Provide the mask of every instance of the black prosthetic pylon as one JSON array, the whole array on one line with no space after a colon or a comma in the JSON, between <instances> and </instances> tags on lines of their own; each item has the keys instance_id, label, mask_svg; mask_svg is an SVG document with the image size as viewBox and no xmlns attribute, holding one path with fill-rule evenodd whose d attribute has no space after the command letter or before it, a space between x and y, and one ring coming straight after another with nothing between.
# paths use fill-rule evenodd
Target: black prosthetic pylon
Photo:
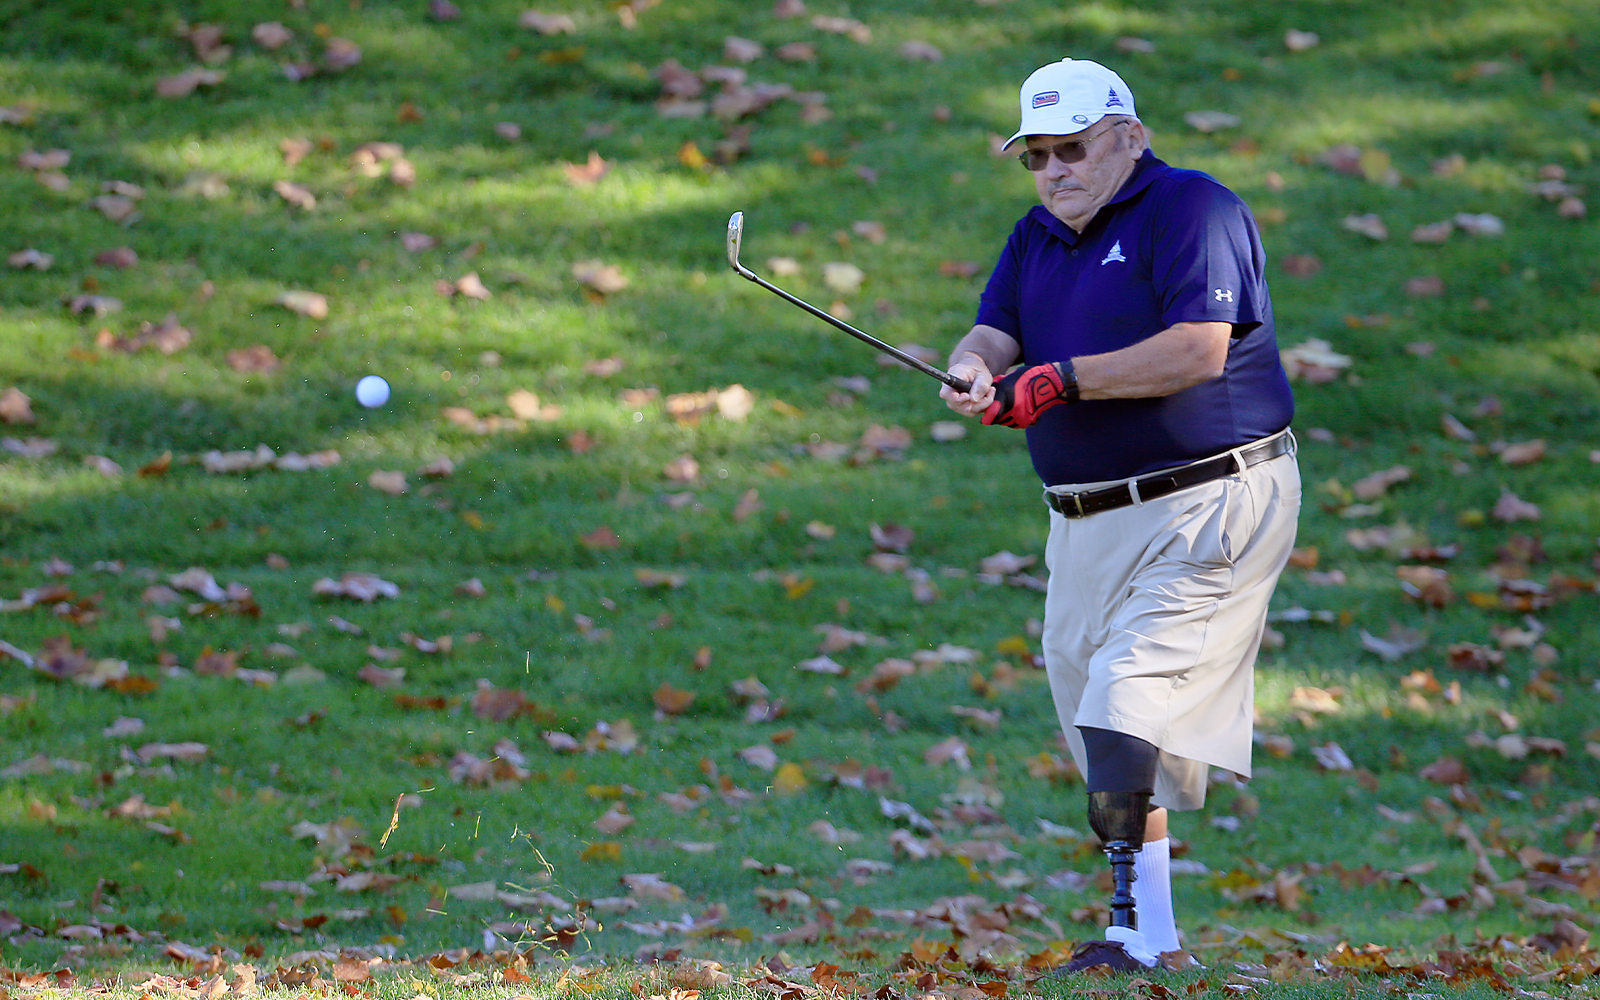
<instances>
[{"instance_id":1,"label":"black prosthetic pylon","mask_svg":"<svg viewBox=\"0 0 1600 1000\"><path fill-rule=\"evenodd\" d=\"M1137 917L1132 887L1135 880L1135 855L1142 849L1151 792L1089 792L1089 824L1100 838L1111 865L1113 891L1110 903L1111 926L1137 930Z\"/></svg>"}]
</instances>

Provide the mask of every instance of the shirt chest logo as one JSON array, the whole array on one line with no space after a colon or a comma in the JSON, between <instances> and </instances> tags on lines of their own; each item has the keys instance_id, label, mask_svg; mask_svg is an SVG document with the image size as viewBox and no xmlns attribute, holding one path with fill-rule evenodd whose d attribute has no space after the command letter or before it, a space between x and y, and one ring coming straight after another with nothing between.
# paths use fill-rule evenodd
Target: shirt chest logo
<instances>
[{"instance_id":1,"label":"shirt chest logo","mask_svg":"<svg viewBox=\"0 0 1600 1000\"><path fill-rule=\"evenodd\" d=\"M1114 262L1127 262L1127 258L1121 253L1120 240L1115 243L1101 263L1102 266Z\"/></svg>"}]
</instances>

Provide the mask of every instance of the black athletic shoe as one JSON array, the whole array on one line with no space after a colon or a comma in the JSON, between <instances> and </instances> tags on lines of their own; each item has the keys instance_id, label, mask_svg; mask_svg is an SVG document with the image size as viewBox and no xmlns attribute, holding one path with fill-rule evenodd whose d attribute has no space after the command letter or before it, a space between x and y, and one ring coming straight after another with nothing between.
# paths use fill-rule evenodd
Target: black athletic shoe
<instances>
[{"instance_id":1,"label":"black athletic shoe","mask_svg":"<svg viewBox=\"0 0 1600 1000\"><path fill-rule=\"evenodd\" d=\"M1134 972L1145 971L1148 967L1132 957L1121 943L1101 940L1092 940L1084 943L1077 948L1068 962L1057 970L1058 974L1082 972L1098 966L1107 966L1111 972Z\"/></svg>"}]
</instances>

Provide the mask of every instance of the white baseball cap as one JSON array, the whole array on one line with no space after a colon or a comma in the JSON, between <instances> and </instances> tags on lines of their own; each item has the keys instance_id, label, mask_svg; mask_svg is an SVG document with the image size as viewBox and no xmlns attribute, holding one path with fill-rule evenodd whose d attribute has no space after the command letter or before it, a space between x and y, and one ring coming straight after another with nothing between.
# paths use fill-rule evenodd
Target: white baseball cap
<instances>
[{"instance_id":1,"label":"white baseball cap","mask_svg":"<svg viewBox=\"0 0 1600 1000\"><path fill-rule=\"evenodd\" d=\"M1137 119L1133 96L1126 83L1116 73L1093 61L1065 58L1035 70L1020 88L1020 127L1003 148L1028 135L1070 135L1082 131L1109 114L1118 114Z\"/></svg>"}]
</instances>

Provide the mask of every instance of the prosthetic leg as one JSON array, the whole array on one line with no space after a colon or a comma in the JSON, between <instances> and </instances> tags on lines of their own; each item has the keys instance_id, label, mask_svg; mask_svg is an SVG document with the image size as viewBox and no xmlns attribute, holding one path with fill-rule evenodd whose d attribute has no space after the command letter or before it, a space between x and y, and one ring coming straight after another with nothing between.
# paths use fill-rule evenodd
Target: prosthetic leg
<instances>
[{"instance_id":1,"label":"prosthetic leg","mask_svg":"<svg viewBox=\"0 0 1600 1000\"><path fill-rule=\"evenodd\" d=\"M1113 888L1110 904L1110 924L1106 932L1107 941L1121 944L1127 955L1144 967L1153 965L1157 957L1146 948L1143 936L1138 933L1138 920L1134 895L1136 856L1143 848L1151 792L1090 792L1088 811L1090 826L1101 840L1111 868Z\"/></svg>"},{"instance_id":2,"label":"prosthetic leg","mask_svg":"<svg viewBox=\"0 0 1600 1000\"><path fill-rule=\"evenodd\" d=\"M1081 727L1089 764L1088 820L1110 862L1113 886L1110 908L1110 922L1104 941L1089 941L1080 946L1062 971L1077 972L1099 965L1108 965L1114 971L1138 971L1155 965L1158 956L1147 947L1138 927L1134 887L1137 856L1143 848L1158 751L1149 742L1118 732Z\"/></svg>"}]
</instances>

